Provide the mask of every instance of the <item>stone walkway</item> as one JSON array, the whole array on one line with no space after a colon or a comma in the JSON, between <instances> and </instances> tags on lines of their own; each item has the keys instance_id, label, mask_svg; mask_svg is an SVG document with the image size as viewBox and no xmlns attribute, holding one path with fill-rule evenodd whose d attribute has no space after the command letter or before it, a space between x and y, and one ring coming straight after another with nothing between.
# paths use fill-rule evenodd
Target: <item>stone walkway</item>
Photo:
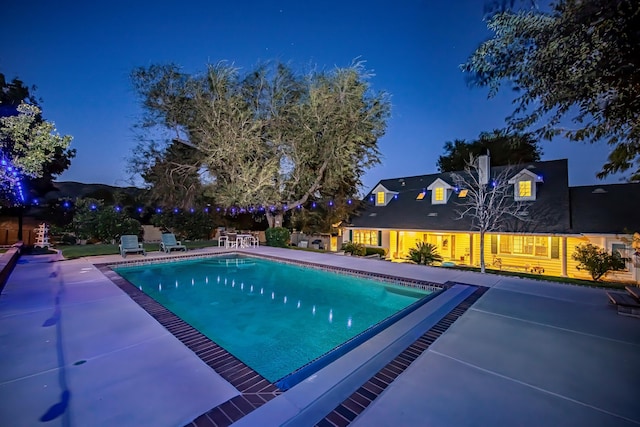
<instances>
[{"instance_id":1,"label":"stone walkway","mask_svg":"<svg viewBox=\"0 0 640 427\"><path fill-rule=\"evenodd\" d=\"M449 281L491 287L475 304L381 393L351 424L357 426L484 426L488 425L551 426L640 426L640 363L640 320L616 315L603 290L506 277L300 251L258 247L250 252L442 283ZM123 260L118 256L62 261L49 256L22 257L0 296L0 425L19 426L49 425L58 426L182 426L214 407L238 395L238 391L216 374L95 268L94 264ZM237 425L313 425L324 417L312 410L315 402L303 399L307 380L242 418ZM289 418L274 417L274 409L304 401ZM131 254L126 260L141 258Z\"/></svg>"}]
</instances>

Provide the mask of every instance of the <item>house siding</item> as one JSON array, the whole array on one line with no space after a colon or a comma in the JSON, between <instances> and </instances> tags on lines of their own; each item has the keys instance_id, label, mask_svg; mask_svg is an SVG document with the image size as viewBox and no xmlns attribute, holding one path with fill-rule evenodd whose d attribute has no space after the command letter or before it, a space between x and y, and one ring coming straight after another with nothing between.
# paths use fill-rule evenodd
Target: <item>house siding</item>
<instances>
[{"instance_id":1,"label":"house siding","mask_svg":"<svg viewBox=\"0 0 640 427\"><path fill-rule=\"evenodd\" d=\"M608 247L610 252L611 243L620 243L620 236L563 236L539 234L534 236L549 238L549 249L546 256L504 254L499 252L499 244L495 243L498 237L521 236L525 234L503 233L486 233L484 251L486 268L498 270L530 273L558 277L567 277L586 280L592 280L589 272L577 269L578 262L571 258L577 245L589 243L603 247ZM458 265L480 266L480 238L478 232L452 232L437 230L401 230L377 229L382 238L379 246L370 246L384 248L389 259L401 262L407 259L410 249L415 247L419 241L435 244L444 261L454 262ZM635 283L638 279L638 272L632 263L628 263L628 270L621 272L613 272L606 275L603 280ZM448 249L443 251L443 243L446 239ZM563 273L563 264L566 264L566 274ZM492 249L498 252L493 254ZM552 242L556 239L557 244Z\"/></svg>"}]
</instances>

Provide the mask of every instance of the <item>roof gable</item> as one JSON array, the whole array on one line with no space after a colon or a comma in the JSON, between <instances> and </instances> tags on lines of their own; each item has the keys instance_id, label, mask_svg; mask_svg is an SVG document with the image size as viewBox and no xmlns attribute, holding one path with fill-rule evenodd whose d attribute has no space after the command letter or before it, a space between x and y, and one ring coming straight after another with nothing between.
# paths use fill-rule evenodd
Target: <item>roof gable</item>
<instances>
[{"instance_id":1,"label":"roof gable","mask_svg":"<svg viewBox=\"0 0 640 427\"><path fill-rule=\"evenodd\" d=\"M427 190L432 190L437 187L442 187L446 189L452 189L453 187L445 181L442 178L438 177L427 187Z\"/></svg>"},{"instance_id":2,"label":"roof gable","mask_svg":"<svg viewBox=\"0 0 640 427\"><path fill-rule=\"evenodd\" d=\"M542 176L536 174L527 168L524 168L510 179L509 179L508 183L513 184L519 181L526 180L531 180L537 183L544 182Z\"/></svg>"}]
</instances>

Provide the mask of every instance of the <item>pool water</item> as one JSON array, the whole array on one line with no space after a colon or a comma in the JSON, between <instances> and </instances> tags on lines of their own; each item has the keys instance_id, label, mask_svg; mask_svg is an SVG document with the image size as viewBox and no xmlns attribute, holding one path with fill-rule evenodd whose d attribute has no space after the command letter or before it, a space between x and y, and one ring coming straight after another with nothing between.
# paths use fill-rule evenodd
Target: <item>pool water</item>
<instances>
[{"instance_id":1,"label":"pool water","mask_svg":"<svg viewBox=\"0 0 640 427\"><path fill-rule=\"evenodd\" d=\"M114 269L123 277L270 381L274 382L307 364L392 315L430 294L430 292L348 275L250 257L229 256L132 267L121 267Z\"/></svg>"}]
</instances>

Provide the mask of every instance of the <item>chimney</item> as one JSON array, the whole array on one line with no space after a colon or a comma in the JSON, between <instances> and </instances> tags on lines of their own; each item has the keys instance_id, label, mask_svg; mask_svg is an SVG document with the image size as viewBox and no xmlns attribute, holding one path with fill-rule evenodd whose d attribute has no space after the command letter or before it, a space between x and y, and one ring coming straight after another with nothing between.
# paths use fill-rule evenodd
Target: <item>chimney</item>
<instances>
[{"instance_id":1,"label":"chimney","mask_svg":"<svg viewBox=\"0 0 640 427\"><path fill-rule=\"evenodd\" d=\"M490 171L490 154L488 149L486 155L482 155L478 157L478 176L479 184L485 185L489 183Z\"/></svg>"}]
</instances>

